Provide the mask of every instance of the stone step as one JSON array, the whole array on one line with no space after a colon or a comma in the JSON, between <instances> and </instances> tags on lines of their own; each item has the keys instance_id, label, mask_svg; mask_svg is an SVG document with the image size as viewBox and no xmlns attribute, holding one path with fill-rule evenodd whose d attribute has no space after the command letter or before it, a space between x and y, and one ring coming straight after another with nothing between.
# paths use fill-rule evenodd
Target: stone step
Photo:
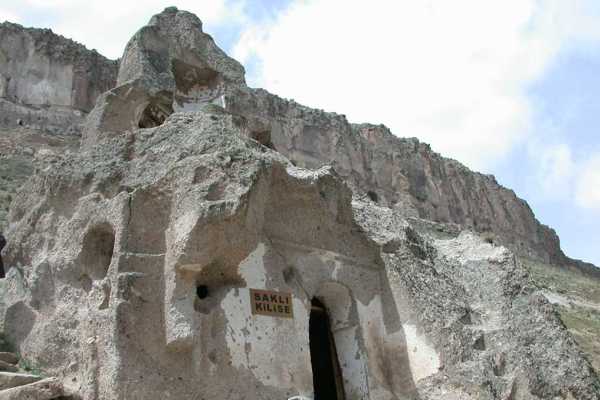
<instances>
[{"instance_id":1,"label":"stone step","mask_svg":"<svg viewBox=\"0 0 600 400\"><path fill-rule=\"evenodd\" d=\"M0 371L15 372L19 371L18 370L18 367L12 364L2 361L0 361Z\"/></svg>"},{"instance_id":2,"label":"stone step","mask_svg":"<svg viewBox=\"0 0 600 400\"><path fill-rule=\"evenodd\" d=\"M36 375L25 374L6 372L0 372L0 391L3 390L36 382L42 379L42 378Z\"/></svg>"},{"instance_id":3,"label":"stone step","mask_svg":"<svg viewBox=\"0 0 600 400\"><path fill-rule=\"evenodd\" d=\"M7 352L0 352L0 361L3 361L7 363L12 364L14 365L18 363L19 359L17 355L13 353Z\"/></svg>"},{"instance_id":4,"label":"stone step","mask_svg":"<svg viewBox=\"0 0 600 400\"><path fill-rule=\"evenodd\" d=\"M0 400L49 400L56 399L64 395L63 387L59 380L55 378L48 378L34 383L0 391Z\"/></svg>"}]
</instances>

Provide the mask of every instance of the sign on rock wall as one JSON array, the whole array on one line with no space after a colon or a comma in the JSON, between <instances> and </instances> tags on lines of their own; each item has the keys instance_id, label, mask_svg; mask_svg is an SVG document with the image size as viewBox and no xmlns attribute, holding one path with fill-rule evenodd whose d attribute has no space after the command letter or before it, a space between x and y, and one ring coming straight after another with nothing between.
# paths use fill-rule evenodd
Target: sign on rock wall
<instances>
[{"instance_id":1,"label":"sign on rock wall","mask_svg":"<svg viewBox=\"0 0 600 400\"><path fill-rule=\"evenodd\" d=\"M252 314L278 317L293 318L292 298L291 293L287 293L270 291L254 289L250 289L250 294Z\"/></svg>"}]
</instances>

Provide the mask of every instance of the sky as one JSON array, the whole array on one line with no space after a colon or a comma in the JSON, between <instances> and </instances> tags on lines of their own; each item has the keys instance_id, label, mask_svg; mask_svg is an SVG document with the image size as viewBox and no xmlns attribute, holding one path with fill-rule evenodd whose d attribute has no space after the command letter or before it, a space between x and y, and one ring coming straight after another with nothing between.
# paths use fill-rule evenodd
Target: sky
<instances>
[{"instance_id":1,"label":"sky","mask_svg":"<svg viewBox=\"0 0 600 400\"><path fill-rule=\"evenodd\" d=\"M0 21L8 20L28 26L47 27L111 58L119 58L128 39L156 13L171 5L196 13L219 46L246 66L248 83L309 106L346 115L351 122L384 123L396 136L417 138L432 145L433 149L478 171L495 175L499 182L527 201L540 221L556 229L564 251L570 256L600 265L600 47L600 2L596 0L427 0L369 0L263 0L146 0L142 3L124 0L1 0Z\"/></svg>"}]
</instances>

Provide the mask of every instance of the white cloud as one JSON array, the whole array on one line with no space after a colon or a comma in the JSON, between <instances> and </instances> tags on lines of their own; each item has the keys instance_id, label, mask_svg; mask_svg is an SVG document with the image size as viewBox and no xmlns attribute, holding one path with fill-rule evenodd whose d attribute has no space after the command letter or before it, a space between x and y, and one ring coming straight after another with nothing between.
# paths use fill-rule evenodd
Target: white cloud
<instances>
[{"instance_id":1,"label":"white cloud","mask_svg":"<svg viewBox=\"0 0 600 400\"><path fill-rule=\"evenodd\" d=\"M564 144L553 145L545 147L540 144L534 151L538 154L531 154L532 158L537 158L538 162L537 169L535 173L538 182L546 197L554 199L572 199L573 183L578 167L573 159L572 151L568 145Z\"/></svg>"},{"instance_id":2,"label":"white cloud","mask_svg":"<svg viewBox=\"0 0 600 400\"><path fill-rule=\"evenodd\" d=\"M472 167L486 169L529 136L532 119L526 87L542 75L566 43L598 36L598 20L582 15L587 2L578 2L521 0L493 1L469 0L423 2L374 0L368 1L328 0L324 1L296 1L274 21L246 30L233 54L246 62L254 59L259 67L256 75L248 77L252 83L311 106L346 114L354 122L386 123L398 136L417 136L444 154L456 158Z\"/></svg>"},{"instance_id":3,"label":"white cloud","mask_svg":"<svg viewBox=\"0 0 600 400\"><path fill-rule=\"evenodd\" d=\"M600 152L591 157L582 167L581 172L578 176L576 187L575 198L578 205L585 208L593 210L600 211Z\"/></svg>"},{"instance_id":4,"label":"white cloud","mask_svg":"<svg viewBox=\"0 0 600 400\"><path fill-rule=\"evenodd\" d=\"M93 48L110 58L117 58L121 56L127 42L137 29L145 25L153 15L161 11L168 6L173 6L193 12L199 16L207 27L225 22L233 24L244 20L242 0L144 0L144 3L124 0L95 0L91 1L71 0L3 0L3 8L13 15L12 19L16 19L15 15L21 15L28 23L39 27L35 20L37 14L58 15L51 27L54 31L84 44L89 48Z\"/></svg>"},{"instance_id":5,"label":"white cloud","mask_svg":"<svg viewBox=\"0 0 600 400\"><path fill-rule=\"evenodd\" d=\"M7 21L18 23L20 22L20 18L17 15L2 8L0 8L0 23Z\"/></svg>"},{"instance_id":6,"label":"white cloud","mask_svg":"<svg viewBox=\"0 0 600 400\"><path fill-rule=\"evenodd\" d=\"M563 201L591 211L600 211L600 153L595 153L581 158L575 157L570 146L564 143L551 145L539 143L537 147L529 149L537 154L529 156L537 163L536 168L533 172L533 179L531 183L541 191L537 196L552 201Z\"/></svg>"}]
</instances>

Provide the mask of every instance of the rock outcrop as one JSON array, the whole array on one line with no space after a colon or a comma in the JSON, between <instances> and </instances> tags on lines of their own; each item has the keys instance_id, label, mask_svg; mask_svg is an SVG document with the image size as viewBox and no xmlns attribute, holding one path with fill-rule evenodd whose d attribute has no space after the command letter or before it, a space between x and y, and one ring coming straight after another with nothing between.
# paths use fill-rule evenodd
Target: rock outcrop
<instances>
[{"instance_id":1,"label":"rock outcrop","mask_svg":"<svg viewBox=\"0 0 600 400\"><path fill-rule=\"evenodd\" d=\"M312 398L321 378L347 399L491 399L600 399L600 381L553 308L511 251L498 243L543 260L561 261L557 239L537 222L526 204L487 176L474 174L456 162L442 158L414 139L398 139L381 126L349 124L345 117L308 108L245 85L243 68L217 48L194 15L171 8L156 16L128 43L116 87L101 96L86 122L81 151L53 160L51 167L40 169L15 196L9 215L8 245L4 252L7 277L0 281L0 330L26 361L56 380L33 382L54 397L59 390L85 400L191 399L234 398L273 400L301 396ZM325 367L316 364L312 344L327 337ZM325 328L314 333L315 312L325 316ZM497 235L494 239L464 230L469 227ZM257 313L259 303L271 313Z\"/></svg>"},{"instance_id":2,"label":"rock outcrop","mask_svg":"<svg viewBox=\"0 0 600 400\"><path fill-rule=\"evenodd\" d=\"M46 168L51 165L56 159L78 150L79 146L79 137L74 135L65 135L52 133L45 130L32 129L28 127L8 128L0 128L0 232L6 232L8 225L7 217L9 206L17 191L23 184L36 170Z\"/></svg>"},{"instance_id":3,"label":"rock outcrop","mask_svg":"<svg viewBox=\"0 0 600 400\"><path fill-rule=\"evenodd\" d=\"M84 147L96 142L97 135L118 134L124 130L153 127L162 124L167 117L175 111L190 111L203 103L222 101L225 85L230 84L245 84L244 68L218 48L211 37L202 31L202 24L199 18L189 12L177 10L174 6L153 17L148 25L139 30L130 41L125 50L118 76L117 87L103 95L87 120L83 143Z\"/></svg>"},{"instance_id":4,"label":"rock outcrop","mask_svg":"<svg viewBox=\"0 0 600 400\"><path fill-rule=\"evenodd\" d=\"M62 395L64 395L62 384L55 378L48 378L37 382L0 391L0 400L57 400L68 399Z\"/></svg>"},{"instance_id":5,"label":"rock outcrop","mask_svg":"<svg viewBox=\"0 0 600 400\"><path fill-rule=\"evenodd\" d=\"M20 370L19 361L19 357L15 354L10 352L2 351L0 354L0 400L66 400L71 398L66 396L61 382L55 378L47 378L45 379L40 376L29 373Z\"/></svg>"},{"instance_id":6,"label":"rock outcrop","mask_svg":"<svg viewBox=\"0 0 600 400\"><path fill-rule=\"evenodd\" d=\"M45 29L26 28L9 22L0 24L0 123L5 127L29 126L57 133L79 133L84 117L95 105L97 97L115 85L118 66L117 62L109 60L95 51L90 51L81 45Z\"/></svg>"}]
</instances>

